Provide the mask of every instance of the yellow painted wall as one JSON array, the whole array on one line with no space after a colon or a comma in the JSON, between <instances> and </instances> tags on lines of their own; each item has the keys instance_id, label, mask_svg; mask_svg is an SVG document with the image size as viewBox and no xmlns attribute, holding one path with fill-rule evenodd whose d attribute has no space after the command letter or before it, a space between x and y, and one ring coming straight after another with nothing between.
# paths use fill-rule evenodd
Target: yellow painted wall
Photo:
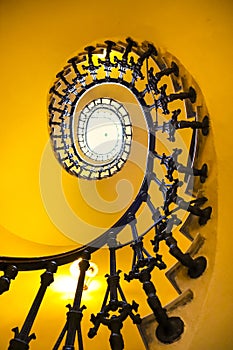
<instances>
[{"instance_id":1,"label":"yellow painted wall","mask_svg":"<svg viewBox=\"0 0 233 350\"><path fill-rule=\"evenodd\" d=\"M218 217L218 238L215 267L208 294L190 350L204 349L209 350L231 350L233 341L232 330L232 301L233 289L231 264L232 260L231 206L232 187L230 182L232 174L232 127L233 113L231 107L232 94L233 58L232 38L233 32L233 5L231 1L204 0L190 1L168 1L149 0L144 2L134 1L90 1L86 2L77 0L55 1L2 0L0 4L1 28L1 124L0 132L1 156L1 181L0 185L1 201L1 240L0 255L38 255L51 254L74 246L73 242L61 234L49 220L40 197L39 172L41 156L48 139L46 107L48 91L56 73L63 67L66 59L88 43L110 37L132 37L149 40L173 53L194 77L202 90L210 113L211 123L217 155L218 179L218 199L219 210ZM4 322L13 326L19 325L17 315L22 320L30 304L29 295L35 294L21 287L28 283L29 275L24 274L20 281L16 280L10 296L2 296L1 309L5 319L0 325L4 331L3 339L0 340L0 349L5 348L6 340L11 337L4 326ZM41 310L42 318L52 326L54 309L63 305L54 299L52 306ZM29 304L24 306L17 302L15 291L18 287ZM134 338L131 334L125 349L143 349L142 344L135 348ZM64 310L56 318L63 322ZM37 328L46 330L45 326L38 321ZM49 343L50 336L48 331L48 339L43 339L45 345ZM105 338L105 333L101 333L100 339ZM30 275L30 283L36 279ZM31 349L41 349L35 346ZM12 303L10 297L15 298Z\"/></svg>"}]
</instances>

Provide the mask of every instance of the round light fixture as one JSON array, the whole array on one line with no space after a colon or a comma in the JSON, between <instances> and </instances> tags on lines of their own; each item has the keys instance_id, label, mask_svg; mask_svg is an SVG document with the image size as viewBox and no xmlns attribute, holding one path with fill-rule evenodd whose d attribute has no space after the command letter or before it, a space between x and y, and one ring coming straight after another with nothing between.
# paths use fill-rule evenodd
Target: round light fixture
<instances>
[{"instance_id":1,"label":"round light fixture","mask_svg":"<svg viewBox=\"0 0 233 350\"><path fill-rule=\"evenodd\" d=\"M73 121L74 124L73 131L74 146L77 153L78 152L87 165L82 167L84 168L92 170L91 177L93 178L97 177L100 172L101 178L113 175L116 172L120 170L126 161L130 151L132 136L132 128L129 115L124 105L111 98L98 98L90 102L83 108L78 116L77 131L75 126L76 120Z\"/></svg>"}]
</instances>

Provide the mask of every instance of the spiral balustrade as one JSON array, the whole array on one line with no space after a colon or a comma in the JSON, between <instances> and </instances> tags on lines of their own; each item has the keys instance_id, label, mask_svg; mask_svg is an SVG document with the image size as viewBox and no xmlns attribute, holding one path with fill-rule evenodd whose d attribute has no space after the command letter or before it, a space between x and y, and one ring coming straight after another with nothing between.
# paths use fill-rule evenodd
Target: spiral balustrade
<instances>
[{"instance_id":1,"label":"spiral balustrade","mask_svg":"<svg viewBox=\"0 0 233 350\"><path fill-rule=\"evenodd\" d=\"M145 293L145 297L157 323L155 334L160 343L169 344L179 340L184 331L184 321L178 316L169 316L158 296L152 274L153 269L164 271L167 267L161 246L163 241L172 256L187 269L187 278L195 279L204 274L207 266L206 256L194 256L189 252L183 252L174 236L173 232L189 225L190 217L199 227L206 225L211 216L212 208L206 204L207 200L202 186L208 179L208 164L199 162L202 147L209 132L209 118L201 91L190 75L175 57L158 49L152 43L144 41L140 44L129 37L124 42L107 40L102 43L88 46L80 53L68 60L67 65L57 74L56 79L49 92L48 109L49 116L48 120L51 145L57 159L66 172L80 181L102 182L128 168L126 164L132 160L132 154L142 158L143 174L138 192L119 219L103 233L73 250L58 255L29 258L0 257L0 268L4 273L0 278L0 290L1 294L9 289L10 283L21 271L44 270L39 289L21 329L14 328L14 337L10 341L9 350L29 349L31 340L35 338L32 328L48 286L53 282L53 276L61 265L68 264L79 258L80 273L73 303L69 308L65 325L53 349L74 350L77 337L80 350L84 348L81 329L81 322L83 313L82 296L85 276L92 255L104 246L109 248L109 272L106 276L106 291L99 313L91 315L92 326L87 336L93 339L101 325L107 326L110 332L110 348L114 350L124 349L124 342L121 330L126 319L130 317L134 324L140 324L139 306L136 301L128 302L120 283L120 272L117 268L116 252L129 244L132 249L132 263L123 278L127 281L138 280ZM143 145L145 152L140 156L135 145L141 142L136 129L141 128L146 135ZM150 220L142 225L144 211L148 211ZM187 231L183 230L191 245L194 238ZM150 246L146 246L144 237L150 237ZM77 243L79 240L79 231L77 226Z\"/></svg>"}]
</instances>

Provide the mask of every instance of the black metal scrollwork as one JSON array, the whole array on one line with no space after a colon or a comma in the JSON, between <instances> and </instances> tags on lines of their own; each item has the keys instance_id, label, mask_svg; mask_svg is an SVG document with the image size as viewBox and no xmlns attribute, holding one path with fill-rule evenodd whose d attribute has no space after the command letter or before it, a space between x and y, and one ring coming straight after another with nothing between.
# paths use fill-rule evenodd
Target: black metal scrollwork
<instances>
[{"instance_id":1,"label":"black metal scrollwork","mask_svg":"<svg viewBox=\"0 0 233 350\"><path fill-rule=\"evenodd\" d=\"M209 134L209 116L199 114L195 104L197 100L198 90L191 84L182 85L180 64L173 58L167 63L152 43L145 42L141 45L129 37L125 42L108 40L95 46L91 45L84 48L84 52L68 60L68 65L56 75L57 79L49 92L49 129L52 146L57 159L64 168L72 175L90 180L99 181L121 170L117 157L110 162L116 162L116 169L111 172L108 164L90 164L75 145L73 125L75 108L80 98L90 89L103 83L121 85L132 93L142 108L148 129L148 149L146 166L144 170L144 177L138 193L121 218L100 236L82 247L61 254L38 258L26 258L0 257L0 269L4 273L0 278L0 295L8 290L11 282L22 271L45 269L41 277L41 284L21 330L17 327L13 329L15 336L10 341L9 350L29 350L29 342L36 337L31 331L48 286L53 282L53 275L59 266L67 264L79 258L80 273L73 305L68 305L67 320L52 350L58 350L64 340L63 350L75 349L75 341L77 337L80 350L84 349L81 327L83 311L86 307L81 305L85 274L89 266L90 258L97 250L106 245L109 249L110 261L110 273L106 275L107 287L100 313L90 315L93 326L88 333L88 338L94 338L101 324L107 326L110 331L110 346L112 350L124 350L122 330L124 321L129 317L136 324L140 324L141 318L138 313L139 305L134 301L130 304L126 299L120 284L120 270L117 270L116 251L131 243L132 253L132 261L131 270L123 276L129 282L135 279L140 282L147 298L147 302L158 324L155 333L161 343L172 343L180 338L184 330L184 323L180 317L171 317L160 301L152 277L152 271L156 268L161 271L167 268L161 249L161 241L165 242L170 254L187 269L187 275L191 278L198 278L203 274L207 266L207 261L205 256L193 257L179 248L179 242L174 238L173 229L183 223L178 214L183 210L195 218L200 226L205 225L211 217L212 206L202 207L208 200L202 193L192 194L188 200L182 196L181 189L188 186L186 176L193 177L199 181L200 187L208 178L208 163L197 164L196 144L190 140L189 158L186 163L179 161L183 151L176 143L178 134L182 137L182 129L191 131L193 139L201 140ZM132 137L130 120L127 116L127 112L123 111L122 126L126 139L128 136L127 152L119 157L119 161L127 162ZM149 209L151 217L151 225L142 233L138 228L138 211L142 205ZM162 133L167 133L169 142L174 146L171 152L157 149L157 140ZM118 240L118 236L126 227L130 228L132 237L129 243L121 244ZM153 183L157 186L162 197L162 204L155 203L151 188ZM144 236L152 232L151 246L145 249ZM97 95L93 102L95 111L102 100ZM156 161L164 172L162 178L155 169ZM179 79L180 88L179 92L174 88L173 79ZM191 118L187 111L187 100L192 108ZM109 104L114 104L114 100L107 96ZM122 107L119 103L118 110Z\"/></svg>"}]
</instances>

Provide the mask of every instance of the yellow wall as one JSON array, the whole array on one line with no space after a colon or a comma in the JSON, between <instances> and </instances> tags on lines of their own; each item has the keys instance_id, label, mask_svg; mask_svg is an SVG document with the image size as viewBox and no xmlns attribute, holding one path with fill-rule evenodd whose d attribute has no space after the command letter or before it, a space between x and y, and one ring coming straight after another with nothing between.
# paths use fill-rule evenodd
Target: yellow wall
<instances>
[{"instance_id":1,"label":"yellow wall","mask_svg":"<svg viewBox=\"0 0 233 350\"><path fill-rule=\"evenodd\" d=\"M74 246L73 242L61 234L49 220L40 197L39 172L41 156L48 139L46 107L48 90L56 74L63 66L66 59L89 42L105 38L130 36L139 39L147 39L168 50L176 56L193 76L201 88L209 110L217 157L219 188L212 191L218 191L219 205L218 229L216 261L209 291L190 350L205 349L216 349L231 350L233 341L232 330L232 298L233 290L231 260L232 240L230 217L232 188L230 183L232 172L232 126L233 114L230 103L232 99L233 53L232 45L233 25L232 15L233 5L231 1L204 0L190 1L160 1L156 0L140 1L80 1L76 0L54 1L2 0L0 4L1 14L1 138L1 181L0 185L1 201L1 242L0 255L37 255L51 254ZM3 296L4 303L0 304L7 324L12 318L12 327L18 324L18 320L12 309L8 317L5 300L10 303L10 298ZM16 313L22 313L21 321L28 307L20 305L15 301ZM20 284L16 279L15 284L25 294ZM52 315L47 315L48 322L52 322ZM62 309L61 323L65 314ZM10 332L4 336L9 340ZM23 276L25 283L29 277ZM46 311L41 310L46 319ZM128 341L128 349L133 345ZM58 306L54 300L53 307ZM39 329L44 327L38 323Z\"/></svg>"}]
</instances>

